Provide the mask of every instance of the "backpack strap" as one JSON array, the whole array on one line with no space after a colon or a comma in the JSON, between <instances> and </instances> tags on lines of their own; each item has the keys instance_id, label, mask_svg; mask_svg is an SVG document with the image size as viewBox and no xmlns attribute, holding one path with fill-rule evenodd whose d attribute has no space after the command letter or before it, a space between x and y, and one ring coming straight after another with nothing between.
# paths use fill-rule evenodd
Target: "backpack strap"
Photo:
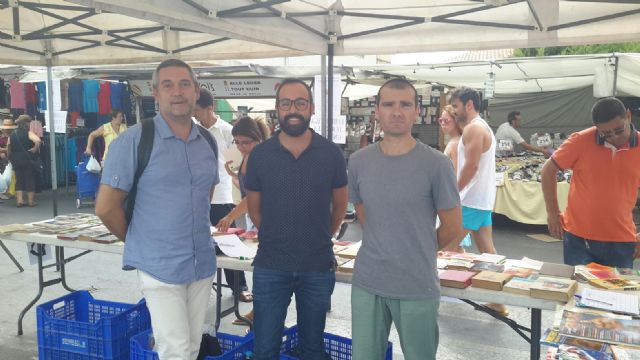
<instances>
[{"instance_id":1,"label":"backpack strap","mask_svg":"<svg viewBox=\"0 0 640 360\"><path fill-rule=\"evenodd\" d=\"M137 166L132 187L127 196L126 204L125 217L127 224L131 223L137 192L138 183L149 161L153 148L155 128L153 119L143 119L141 122L141 137L137 149Z\"/></svg>"},{"instance_id":2,"label":"backpack strap","mask_svg":"<svg viewBox=\"0 0 640 360\"><path fill-rule=\"evenodd\" d=\"M200 133L205 139L209 144L209 145L214 153L216 160L218 160L218 149L217 144L215 140L209 131L202 126L201 125L193 124L196 125Z\"/></svg>"},{"instance_id":3,"label":"backpack strap","mask_svg":"<svg viewBox=\"0 0 640 360\"><path fill-rule=\"evenodd\" d=\"M149 161L152 152L154 140L155 130L153 119L143 119L141 122L141 138L137 150L137 166L132 187L127 196L125 216L128 225L131 223L137 192L138 183ZM208 143L214 153L216 160L218 159L218 150L215 140L209 132L200 125L196 125L200 133Z\"/></svg>"}]
</instances>

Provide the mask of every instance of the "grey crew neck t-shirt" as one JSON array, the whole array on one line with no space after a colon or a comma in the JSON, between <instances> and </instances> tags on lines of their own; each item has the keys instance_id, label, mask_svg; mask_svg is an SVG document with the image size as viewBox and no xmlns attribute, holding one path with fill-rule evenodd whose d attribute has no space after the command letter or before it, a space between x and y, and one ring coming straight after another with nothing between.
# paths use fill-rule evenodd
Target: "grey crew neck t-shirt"
<instances>
[{"instance_id":1,"label":"grey crew neck t-shirt","mask_svg":"<svg viewBox=\"0 0 640 360\"><path fill-rule=\"evenodd\" d=\"M419 142L409 153L398 156L389 156L382 153L378 144L371 145L353 154L349 161L349 196L352 203L363 204L366 218L363 234L363 242L355 262L353 284L373 294L387 298L411 300L429 299L441 296L436 263L438 246L435 226L437 210L455 208L460 203L456 181L451 161L443 154Z\"/></svg>"}]
</instances>

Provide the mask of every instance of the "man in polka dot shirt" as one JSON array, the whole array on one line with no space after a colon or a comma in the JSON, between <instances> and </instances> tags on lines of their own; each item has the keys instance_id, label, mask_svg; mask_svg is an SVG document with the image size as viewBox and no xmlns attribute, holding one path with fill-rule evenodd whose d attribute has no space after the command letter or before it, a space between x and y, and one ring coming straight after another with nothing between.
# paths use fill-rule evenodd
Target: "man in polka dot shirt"
<instances>
[{"instance_id":1,"label":"man in polka dot shirt","mask_svg":"<svg viewBox=\"0 0 640 360\"><path fill-rule=\"evenodd\" d=\"M250 155L247 165L246 189L250 218L259 229L260 243L254 263L254 323L255 333L254 360L279 360L281 336L291 297L295 293L298 322L300 358L310 360L325 359L323 338L326 316L335 283L335 259L333 255L331 237L338 229L345 214L347 203L347 178L345 161L338 147L309 128L310 119L313 112L313 100L310 88L303 81L296 79L284 79L277 90L276 101L280 130L270 139L256 146Z\"/></svg>"}]
</instances>

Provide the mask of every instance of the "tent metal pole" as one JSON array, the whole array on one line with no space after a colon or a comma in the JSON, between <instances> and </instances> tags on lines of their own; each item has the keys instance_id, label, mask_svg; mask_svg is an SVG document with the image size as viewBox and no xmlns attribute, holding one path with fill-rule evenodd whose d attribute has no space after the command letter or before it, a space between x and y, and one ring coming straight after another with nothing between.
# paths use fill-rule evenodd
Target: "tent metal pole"
<instances>
[{"instance_id":1,"label":"tent metal pole","mask_svg":"<svg viewBox=\"0 0 640 360\"><path fill-rule=\"evenodd\" d=\"M329 43L328 46L328 69L327 100L327 138L329 141L333 141L333 94L334 90L333 86L334 84L333 79L334 75L333 71L334 53L334 44Z\"/></svg>"},{"instance_id":2,"label":"tent metal pole","mask_svg":"<svg viewBox=\"0 0 640 360\"><path fill-rule=\"evenodd\" d=\"M327 134L327 116L326 118L327 112L326 101L327 87L326 89L327 81L327 60L325 55L321 55L321 96L319 96L320 100L321 100L319 106L320 106L321 128L321 135L326 136Z\"/></svg>"},{"instance_id":3,"label":"tent metal pole","mask_svg":"<svg viewBox=\"0 0 640 360\"><path fill-rule=\"evenodd\" d=\"M50 57L47 61L47 109L49 116L49 123L47 124L50 137L50 162L52 186L53 214L54 217L58 215L57 192L57 182L56 159L56 150L55 148L56 140L54 124L53 97L52 65Z\"/></svg>"},{"instance_id":4,"label":"tent metal pole","mask_svg":"<svg viewBox=\"0 0 640 360\"><path fill-rule=\"evenodd\" d=\"M619 62L619 58L618 56L614 54L615 61L614 64L613 84L613 89L612 94L614 97L617 96L617 82L618 74Z\"/></svg>"}]
</instances>

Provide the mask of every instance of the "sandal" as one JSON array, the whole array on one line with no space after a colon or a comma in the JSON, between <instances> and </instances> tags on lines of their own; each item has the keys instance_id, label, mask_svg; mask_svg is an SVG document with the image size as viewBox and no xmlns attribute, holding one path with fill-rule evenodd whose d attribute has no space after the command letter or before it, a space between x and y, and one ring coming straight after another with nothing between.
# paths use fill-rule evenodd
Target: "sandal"
<instances>
[{"instance_id":1,"label":"sandal","mask_svg":"<svg viewBox=\"0 0 640 360\"><path fill-rule=\"evenodd\" d=\"M247 303L249 303L253 301L253 294L249 291L241 291L239 297L239 301Z\"/></svg>"},{"instance_id":2,"label":"sandal","mask_svg":"<svg viewBox=\"0 0 640 360\"><path fill-rule=\"evenodd\" d=\"M28 206L30 207L34 207L38 205L38 203L36 202L32 202L34 203L29 203Z\"/></svg>"},{"instance_id":3,"label":"sandal","mask_svg":"<svg viewBox=\"0 0 640 360\"><path fill-rule=\"evenodd\" d=\"M26 205L23 203L16 203L16 207L19 208L23 207Z\"/></svg>"},{"instance_id":4,"label":"sandal","mask_svg":"<svg viewBox=\"0 0 640 360\"><path fill-rule=\"evenodd\" d=\"M242 319L237 318L231 323L234 325L245 326L249 326L249 323L248 323ZM253 312L250 312L250 313L243 315L243 317L250 321L253 321Z\"/></svg>"}]
</instances>

